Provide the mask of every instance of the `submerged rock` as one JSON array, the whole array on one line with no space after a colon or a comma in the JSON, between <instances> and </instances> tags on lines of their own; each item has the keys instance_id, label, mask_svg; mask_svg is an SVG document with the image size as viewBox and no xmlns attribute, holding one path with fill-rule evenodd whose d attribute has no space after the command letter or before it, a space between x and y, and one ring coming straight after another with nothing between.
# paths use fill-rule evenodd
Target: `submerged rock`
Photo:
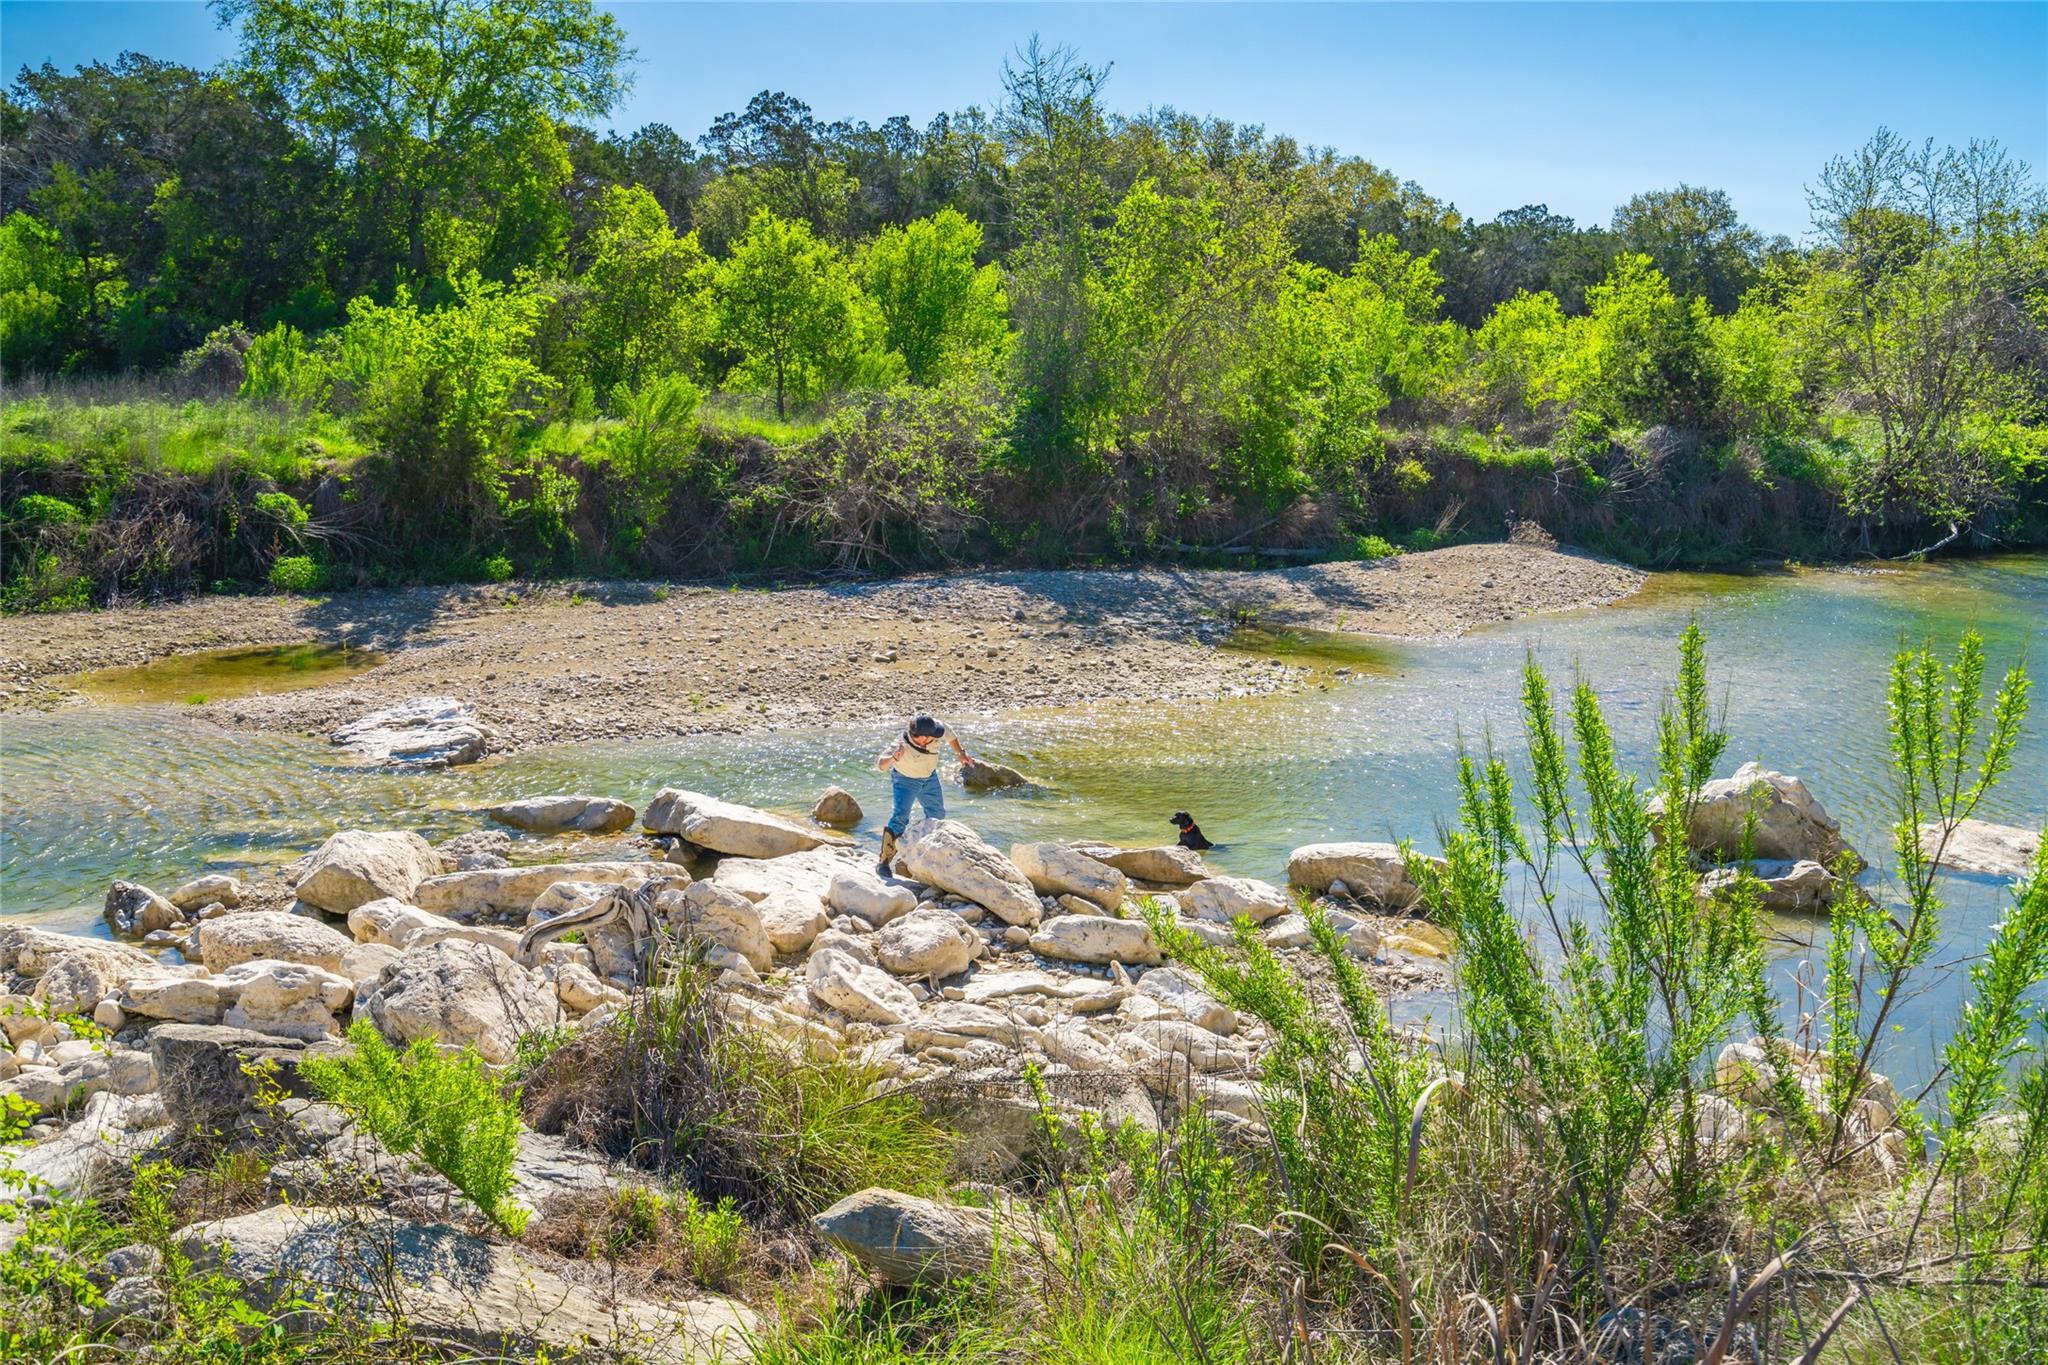
<instances>
[{"instance_id":1,"label":"submerged rock","mask_svg":"<svg viewBox=\"0 0 2048 1365\"><path fill-rule=\"evenodd\" d=\"M487 739L468 705L450 696L420 698L378 711L338 728L330 736L330 742L374 763L421 768L440 768L476 762L486 753Z\"/></svg>"},{"instance_id":2,"label":"submerged rock","mask_svg":"<svg viewBox=\"0 0 2048 1365\"><path fill-rule=\"evenodd\" d=\"M1760 902L1763 909L1779 912L1803 912L1823 909L1834 901L1839 892L1839 881L1826 867L1812 860L1784 861L1754 861L1745 869L1761 883ZM1738 868L1718 868L1708 872L1700 878L1699 892L1702 897L1720 895L1737 885L1741 872Z\"/></svg>"},{"instance_id":3,"label":"submerged rock","mask_svg":"<svg viewBox=\"0 0 2048 1365\"><path fill-rule=\"evenodd\" d=\"M1040 786L1012 767L985 760L978 760L971 764L962 765L956 772L956 781L966 790L972 792L985 792L1018 789L1036 789Z\"/></svg>"},{"instance_id":4,"label":"submerged rock","mask_svg":"<svg viewBox=\"0 0 2048 1365\"><path fill-rule=\"evenodd\" d=\"M618 799L583 795L565 795L523 799L486 808L486 813L495 821L530 833L553 834L570 832L613 833L625 830L632 825L636 813L633 807Z\"/></svg>"},{"instance_id":5,"label":"submerged rock","mask_svg":"<svg viewBox=\"0 0 2048 1365\"><path fill-rule=\"evenodd\" d=\"M826 787L812 808L811 817L817 823L838 828L850 828L860 823L864 813L857 799L837 785Z\"/></svg>"},{"instance_id":6,"label":"submerged rock","mask_svg":"<svg viewBox=\"0 0 2048 1365\"><path fill-rule=\"evenodd\" d=\"M2010 878L2024 877L2031 869L2040 850L2041 831L1972 819L1967 819L1946 827L1937 822L1920 826L1919 841L1926 857L1938 857L1938 865L1963 872Z\"/></svg>"}]
</instances>

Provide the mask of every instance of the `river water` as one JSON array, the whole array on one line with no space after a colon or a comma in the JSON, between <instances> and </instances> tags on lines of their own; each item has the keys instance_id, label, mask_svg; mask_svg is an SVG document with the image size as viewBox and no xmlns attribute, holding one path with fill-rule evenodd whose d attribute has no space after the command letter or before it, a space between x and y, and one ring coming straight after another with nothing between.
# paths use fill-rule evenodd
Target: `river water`
<instances>
[{"instance_id":1,"label":"river water","mask_svg":"<svg viewBox=\"0 0 2048 1365\"><path fill-rule=\"evenodd\" d=\"M1290 847L1327 838L1408 838L1428 850L1454 809L1453 773L1460 744L1519 749L1518 670L1533 655L1562 687L1581 673L1600 691L1629 763L1645 773L1655 711L1674 674L1677 635L1696 618L1707 632L1710 675L1732 736L1725 768L1752 757L1803 778L1874 865L1887 865L1885 682L1889 658L1902 641L1948 649L1965 628L1983 634L1994 674L2019 661L2048 670L2048 555L2019 555L1871 572L1793 571L1756 575L1661 574L1639 595L1617 606L1534 618L1443 642L1254 640L1246 646L1316 668L1312 687L1293 694L1197 703L1100 705L1082 711L953 717L971 750L1012 763L1045 784L1040 795L952 796L952 810L998 843L1037 838L1167 842L1172 811L1189 809L1218 844L1212 865L1278 881ZM886 786L871 766L890 729L876 726L554 747L446 773L402 774L349 769L318 741L220 729L191 720L174 705L99 706L0 721L0 911L71 931L94 925L107 882L120 876L164 888L196 873L290 860L340 827L411 827L437 838L479 826L478 806L518 796L577 790L644 802L666 784L801 814L827 782L846 786L868 807L867 834L886 816ZM1981 816L2039 827L2048 808L2048 681L2042 685L2012 775ZM2008 901L2002 883L1953 876L1948 941L1936 960L1954 964L1979 946ZM1958 971L1915 998L1895 1066L1908 1076L1927 1066L1958 1000ZM1781 921L1786 979L1820 921Z\"/></svg>"}]
</instances>

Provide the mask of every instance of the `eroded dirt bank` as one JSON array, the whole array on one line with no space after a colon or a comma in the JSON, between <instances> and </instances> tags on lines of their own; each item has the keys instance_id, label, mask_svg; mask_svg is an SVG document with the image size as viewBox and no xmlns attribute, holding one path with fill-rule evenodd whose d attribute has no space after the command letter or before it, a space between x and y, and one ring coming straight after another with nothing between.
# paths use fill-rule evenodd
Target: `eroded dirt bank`
<instances>
[{"instance_id":1,"label":"eroded dirt bank","mask_svg":"<svg viewBox=\"0 0 2048 1365\"><path fill-rule=\"evenodd\" d=\"M1299 672L1220 645L1244 618L1266 626L1415 638L1441 637L1534 613L1603 604L1633 593L1646 579L1639 571L1583 555L1518 544L1468 545L1387 560L1251 572L1155 569L988 572L773 590L611 583L413 589L339 594L323 599L235 597L0 622L0 708L15 710L85 702L64 680L80 670L140 663L188 650L323 640L374 648L390 657L371 672L310 690L208 703L197 712L218 722L320 734L369 710L421 695L451 694L473 705L500 753L552 742L792 727L928 711L961 713L1117 699L1184 700L1291 686Z\"/></svg>"}]
</instances>

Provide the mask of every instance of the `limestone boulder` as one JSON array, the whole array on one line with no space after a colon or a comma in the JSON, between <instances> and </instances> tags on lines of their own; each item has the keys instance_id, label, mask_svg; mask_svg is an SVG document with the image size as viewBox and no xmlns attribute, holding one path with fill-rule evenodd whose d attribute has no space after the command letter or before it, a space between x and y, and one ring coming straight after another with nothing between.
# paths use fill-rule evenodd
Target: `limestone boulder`
<instances>
[{"instance_id":1,"label":"limestone boulder","mask_svg":"<svg viewBox=\"0 0 2048 1365\"><path fill-rule=\"evenodd\" d=\"M843 837L815 827L807 827L784 817L684 789L664 788L649 805L643 823L650 833L675 835L700 848L727 855L766 859L806 851L826 844L847 842Z\"/></svg>"},{"instance_id":2,"label":"limestone boulder","mask_svg":"<svg viewBox=\"0 0 2048 1365\"><path fill-rule=\"evenodd\" d=\"M969 792L987 792L1038 788L1037 784L1013 767L987 760L978 760L970 764L960 765L955 774L955 781Z\"/></svg>"},{"instance_id":3,"label":"limestone boulder","mask_svg":"<svg viewBox=\"0 0 2048 1365\"><path fill-rule=\"evenodd\" d=\"M1261 923L1292 911L1295 907L1285 892L1269 883L1255 879L1235 877L1212 877L1191 885L1179 898L1183 911L1195 918L1229 925L1241 916Z\"/></svg>"},{"instance_id":4,"label":"limestone boulder","mask_svg":"<svg viewBox=\"0 0 2048 1365\"><path fill-rule=\"evenodd\" d=\"M230 1128L251 1108L259 1086L259 1076L267 1076L289 1093L303 1096L308 1088L298 1077L298 1065L308 1055L335 1055L340 1045L317 1044L219 1025L167 1023L150 1030L147 1047L160 1077L159 1095L171 1120L193 1132Z\"/></svg>"},{"instance_id":5,"label":"limestone boulder","mask_svg":"<svg viewBox=\"0 0 2048 1365\"><path fill-rule=\"evenodd\" d=\"M770 858L721 857L711 874L712 880L757 902L772 894L791 893L826 898L833 877L849 869L873 869L873 857L850 844L832 844L793 854Z\"/></svg>"},{"instance_id":6,"label":"limestone boulder","mask_svg":"<svg viewBox=\"0 0 2048 1365\"><path fill-rule=\"evenodd\" d=\"M823 902L819 898L799 893L782 892L769 895L753 904L773 950L782 955L804 954L829 922Z\"/></svg>"},{"instance_id":7,"label":"limestone boulder","mask_svg":"<svg viewBox=\"0 0 2048 1365\"><path fill-rule=\"evenodd\" d=\"M1028 928L1038 925L1043 913L1035 888L1016 865L967 826L956 821L920 819L909 826L901 843L900 867L912 878L983 906L1007 923Z\"/></svg>"},{"instance_id":8,"label":"limestone boulder","mask_svg":"<svg viewBox=\"0 0 2048 1365\"><path fill-rule=\"evenodd\" d=\"M290 1330L314 1330L337 1314L396 1315L413 1337L458 1345L471 1358L634 1359L665 1365L744 1360L760 1326L751 1310L731 1299L710 1295L657 1303L580 1280L572 1282L517 1246L492 1243L444 1224L418 1223L373 1209L277 1206L259 1212L192 1225L178 1234L186 1254L201 1268L222 1270L241 1284L252 1301L267 1310L311 1301L283 1319Z\"/></svg>"},{"instance_id":9,"label":"limestone boulder","mask_svg":"<svg viewBox=\"0 0 2048 1365\"><path fill-rule=\"evenodd\" d=\"M116 880L110 886L103 905L103 920L114 934L126 937L141 937L147 934L184 925L185 917L173 902L141 884Z\"/></svg>"},{"instance_id":10,"label":"limestone boulder","mask_svg":"<svg viewBox=\"0 0 2048 1365\"><path fill-rule=\"evenodd\" d=\"M445 917L425 911L394 898L387 897L364 903L350 911L347 918L349 931L359 943L379 944L400 948L415 931L432 926L451 923Z\"/></svg>"},{"instance_id":11,"label":"limestone boulder","mask_svg":"<svg viewBox=\"0 0 2048 1365\"><path fill-rule=\"evenodd\" d=\"M812 1219L812 1227L819 1236L889 1286L934 1286L987 1273L993 1262L999 1240L1038 1246L1046 1236L1026 1212L1001 1215L989 1209L943 1203L872 1186L846 1197Z\"/></svg>"},{"instance_id":12,"label":"limestone boulder","mask_svg":"<svg viewBox=\"0 0 2048 1365\"><path fill-rule=\"evenodd\" d=\"M343 974L303 963L259 960L242 963L218 974L213 980L223 998L232 1001L222 1021L227 1027L247 1029L266 1035L316 1041L340 1035L345 1028L341 1019L355 997L355 983Z\"/></svg>"},{"instance_id":13,"label":"limestone boulder","mask_svg":"<svg viewBox=\"0 0 2048 1365\"><path fill-rule=\"evenodd\" d=\"M232 909L240 906L243 893L242 885L235 877L223 874L207 874L182 884L168 894L167 899L181 911L194 911L211 904L219 904Z\"/></svg>"},{"instance_id":14,"label":"limestone boulder","mask_svg":"<svg viewBox=\"0 0 2048 1365\"><path fill-rule=\"evenodd\" d=\"M1398 845L1382 842L1325 842L1298 847L1290 853L1287 866L1289 884L1318 895L1329 892L1334 882L1341 882L1348 896L1387 913L1408 913L1420 903L1422 890L1410 877L1406 861Z\"/></svg>"},{"instance_id":15,"label":"limestone boulder","mask_svg":"<svg viewBox=\"0 0 2048 1365\"><path fill-rule=\"evenodd\" d=\"M264 959L310 964L338 972L342 956L354 942L347 936L311 918L282 911L256 911L230 915L202 922L196 932L198 953L206 968L217 973L238 964Z\"/></svg>"},{"instance_id":16,"label":"limestone boulder","mask_svg":"<svg viewBox=\"0 0 2048 1365\"><path fill-rule=\"evenodd\" d=\"M583 833L616 833L632 827L636 812L633 807L618 799L578 794L528 798L488 807L485 812L492 820L523 831L540 834Z\"/></svg>"},{"instance_id":17,"label":"limestone boulder","mask_svg":"<svg viewBox=\"0 0 2048 1365\"><path fill-rule=\"evenodd\" d=\"M358 943L343 955L338 972L360 988L380 976L384 970L402 955L402 950L394 945L379 943Z\"/></svg>"},{"instance_id":18,"label":"limestone boulder","mask_svg":"<svg viewBox=\"0 0 2048 1365\"><path fill-rule=\"evenodd\" d=\"M1962 872L2006 878L2024 878L2033 868L2041 846L2041 830L1968 819L1946 826L1937 822L1920 826L1919 841L1926 857L1936 859L1939 866Z\"/></svg>"},{"instance_id":19,"label":"limestone boulder","mask_svg":"<svg viewBox=\"0 0 2048 1365\"><path fill-rule=\"evenodd\" d=\"M1763 909L1776 912L1796 913L1823 910L1835 900L1840 890L1839 881L1827 867L1811 860L1793 861L1756 861L1746 869L1761 883L1760 902ZM1698 889L1702 898L1724 895L1737 884L1740 874L1737 868L1717 868L1703 874Z\"/></svg>"},{"instance_id":20,"label":"limestone boulder","mask_svg":"<svg viewBox=\"0 0 2048 1365\"><path fill-rule=\"evenodd\" d=\"M450 941L405 953L357 996L356 1016L369 1018L388 1038L403 1042L427 1036L452 1045L472 1044L486 1060L499 1065L513 1061L518 1038L524 1033L553 1025L561 1015L556 999L534 975L503 954L481 944Z\"/></svg>"},{"instance_id":21,"label":"limestone boulder","mask_svg":"<svg viewBox=\"0 0 2048 1365\"><path fill-rule=\"evenodd\" d=\"M851 828L860 822L864 813L857 799L840 787L835 785L827 787L814 804L811 814L812 819L819 824L842 829Z\"/></svg>"},{"instance_id":22,"label":"limestone boulder","mask_svg":"<svg viewBox=\"0 0 2048 1365\"><path fill-rule=\"evenodd\" d=\"M1839 827L1798 777L1767 770L1754 761L1742 765L1731 777L1712 780L1703 785L1691 816L1688 837L1692 851L1717 861L1733 860L1744 855L1745 835L1749 833L1748 856L1768 860L1810 860L1831 866L1844 851L1850 853L1856 869L1866 865L1842 840ZM1662 814L1662 797L1651 801L1652 814Z\"/></svg>"},{"instance_id":23,"label":"limestone boulder","mask_svg":"<svg viewBox=\"0 0 2048 1365\"><path fill-rule=\"evenodd\" d=\"M303 866L296 889L299 899L328 912L343 915L369 901L387 897L409 902L421 881L440 873L440 857L422 837L409 831L344 831L331 835Z\"/></svg>"},{"instance_id":24,"label":"limestone boulder","mask_svg":"<svg viewBox=\"0 0 2048 1365\"><path fill-rule=\"evenodd\" d=\"M914 910L918 903L916 894L911 888L893 880L886 881L866 869L850 868L834 875L829 883L827 900L833 910L855 916L878 928Z\"/></svg>"},{"instance_id":25,"label":"limestone boulder","mask_svg":"<svg viewBox=\"0 0 2048 1365\"><path fill-rule=\"evenodd\" d=\"M50 1012L90 1014L100 1001L116 994L129 978L159 969L157 959L132 945L57 933L23 925L0 925L0 985L11 976Z\"/></svg>"},{"instance_id":26,"label":"limestone boulder","mask_svg":"<svg viewBox=\"0 0 2048 1365\"><path fill-rule=\"evenodd\" d=\"M582 862L471 870L433 876L419 883L409 899L413 905L436 914L456 918L523 917L542 893L559 881L585 882L609 886L634 886L656 874L677 874L681 870L644 862Z\"/></svg>"},{"instance_id":27,"label":"limestone boulder","mask_svg":"<svg viewBox=\"0 0 2048 1365\"><path fill-rule=\"evenodd\" d=\"M122 985L119 998L122 1009L130 1016L170 1022L201 1024L219 1024L228 1003L217 980L200 969L179 970L166 968L154 973L132 977Z\"/></svg>"},{"instance_id":28,"label":"limestone boulder","mask_svg":"<svg viewBox=\"0 0 2048 1365\"><path fill-rule=\"evenodd\" d=\"M434 769L472 763L483 757L488 747L488 737L468 705L450 696L423 697L372 713L332 731L329 741L365 761L388 766Z\"/></svg>"},{"instance_id":29,"label":"limestone boulder","mask_svg":"<svg viewBox=\"0 0 2048 1365\"><path fill-rule=\"evenodd\" d=\"M1174 887L1189 886L1213 875L1196 851L1175 845L1125 848L1096 843L1081 842L1069 846L1086 857L1121 871L1129 878L1155 886Z\"/></svg>"},{"instance_id":30,"label":"limestone boulder","mask_svg":"<svg viewBox=\"0 0 2048 1365\"><path fill-rule=\"evenodd\" d=\"M874 947L878 965L899 976L944 977L964 971L974 958L980 938L953 912L935 908L920 908L891 922L877 934Z\"/></svg>"},{"instance_id":31,"label":"limestone boulder","mask_svg":"<svg viewBox=\"0 0 2048 1365\"><path fill-rule=\"evenodd\" d=\"M1234 1010L1217 999L1191 973L1179 968L1161 968L1145 973L1137 986L1137 992L1171 1009L1189 1022L1212 1033L1226 1036L1236 1033L1238 1020Z\"/></svg>"},{"instance_id":32,"label":"limestone boulder","mask_svg":"<svg viewBox=\"0 0 2048 1365\"><path fill-rule=\"evenodd\" d=\"M1042 956L1061 960L1095 964L1159 965L1164 958L1150 926L1141 920L1125 920L1096 915L1058 915L1044 922L1030 940L1031 949Z\"/></svg>"},{"instance_id":33,"label":"limestone boulder","mask_svg":"<svg viewBox=\"0 0 2048 1365\"><path fill-rule=\"evenodd\" d=\"M656 907L683 936L708 939L738 954L758 973L772 968L774 948L753 901L712 881L698 881L681 891L666 891L656 900Z\"/></svg>"},{"instance_id":34,"label":"limestone boulder","mask_svg":"<svg viewBox=\"0 0 2048 1365\"><path fill-rule=\"evenodd\" d=\"M501 868L508 866L512 837L502 830L480 829L460 834L435 846L441 861L440 873Z\"/></svg>"},{"instance_id":35,"label":"limestone boulder","mask_svg":"<svg viewBox=\"0 0 2048 1365\"><path fill-rule=\"evenodd\" d=\"M1072 895L1093 903L1113 915L1121 906L1129 890L1128 878L1123 872L1064 845L1044 842L1014 844L1010 858L1038 893L1052 896Z\"/></svg>"},{"instance_id":36,"label":"limestone boulder","mask_svg":"<svg viewBox=\"0 0 2048 1365\"><path fill-rule=\"evenodd\" d=\"M863 962L850 951L821 945L814 948L806 965L807 991L812 1003L858 1022L885 1025L899 1024L918 1016L918 998L898 980L880 967Z\"/></svg>"}]
</instances>

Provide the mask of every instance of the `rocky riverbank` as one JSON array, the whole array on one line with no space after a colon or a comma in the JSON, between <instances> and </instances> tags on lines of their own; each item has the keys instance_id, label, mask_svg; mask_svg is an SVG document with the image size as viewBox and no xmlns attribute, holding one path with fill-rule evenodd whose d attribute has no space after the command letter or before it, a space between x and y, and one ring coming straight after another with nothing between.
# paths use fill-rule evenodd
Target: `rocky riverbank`
<instances>
[{"instance_id":1,"label":"rocky riverbank","mask_svg":"<svg viewBox=\"0 0 2048 1365\"><path fill-rule=\"evenodd\" d=\"M422 696L450 696L470 704L500 754L551 742L741 731L865 720L923 710L964 713L1120 699L1174 700L1262 692L1300 684L1304 670L1222 647L1239 625L1410 638L1442 637L1531 614L1604 604L1636 592L1646 576L1610 562L1530 544L1469 545L1386 560L1250 572L1148 570L963 574L772 590L604 583L352 593L321 599L222 596L160 606L7 621L0 665L0 708L19 710L85 703L69 679L79 671L149 662L186 650L328 641L384 652L381 666L331 685L193 706L211 722L324 735L367 712Z\"/></svg>"}]
</instances>

